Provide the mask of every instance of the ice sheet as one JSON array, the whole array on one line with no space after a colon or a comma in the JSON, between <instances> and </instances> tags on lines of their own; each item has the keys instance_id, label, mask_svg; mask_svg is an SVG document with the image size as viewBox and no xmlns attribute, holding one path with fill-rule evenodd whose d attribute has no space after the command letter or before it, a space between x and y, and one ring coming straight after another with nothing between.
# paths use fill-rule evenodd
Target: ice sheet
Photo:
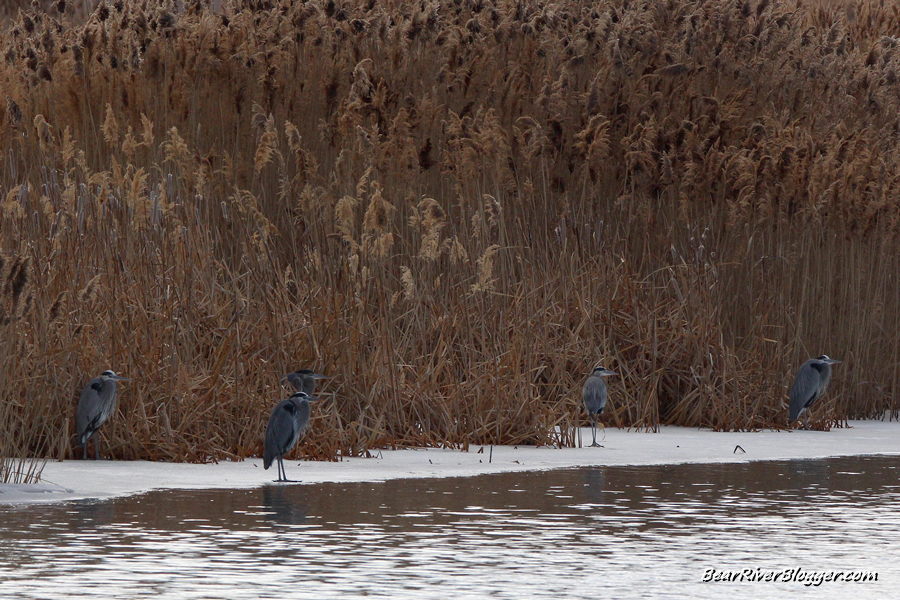
<instances>
[{"instance_id":1,"label":"ice sheet","mask_svg":"<svg viewBox=\"0 0 900 600\"><path fill-rule=\"evenodd\" d=\"M605 429L601 448L588 447L574 448L487 446L471 446L468 451L433 449L380 450L373 458L347 458L339 462L285 461L287 476L301 483L381 481L402 478L457 477L490 473L595 466L738 462L765 460L803 459L857 455L900 455L900 422L850 421L851 427L828 431L769 431L729 433L682 427L662 427L658 434L612 429ZM180 464L139 461L81 461L48 462L43 470L41 483L34 485L0 484L0 503L28 503L111 497L163 489L245 488L270 484L277 476L276 468L262 469L262 459L249 459L238 462L221 462L217 464ZM590 431L582 429L582 440L590 442Z\"/></svg>"}]
</instances>

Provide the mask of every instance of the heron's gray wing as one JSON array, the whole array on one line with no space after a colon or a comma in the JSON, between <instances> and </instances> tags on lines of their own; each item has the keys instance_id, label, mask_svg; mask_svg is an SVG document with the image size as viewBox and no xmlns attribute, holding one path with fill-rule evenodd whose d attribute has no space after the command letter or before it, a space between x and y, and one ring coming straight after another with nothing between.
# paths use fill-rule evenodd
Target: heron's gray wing
<instances>
[{"instance_id":1,"label":"heron's gray wing","mask_svg":"<svg viewBox=\"0 0 900 600\"><path fill-rule=\"evenodd\" d=\"M602 412L605 407L607 400L607 388L606 383L602 377L591 376L587 380L583 389L583 400L585 408L589 414L598 413Z\"/></svg>"},{"instance_id":2,"label":"heron's gray wing","mask_svg":"<svg viewBox=\"0 0 900 600\"><path fill-rule=\"evenodd\" d=\"M109 417L113 411L115 405L117 385L115 381L107 379L101 382L99 392L100 407L99 424L104 423Z\"/></svg>"},{"instance_id":3,"label":"heron's gray wing","mask_svg":"<svg viewBox=\"0 0 900 600\"><path fill-rule=\"evenodd\" d=\"M297 437L295 418L297 410L296 404L289 399L280 402L273 410L267 425L264 448L264 468L267 469L275 458L282 456L291 448Z\"/></svg>"},{"instance_id":4,"label":"heron's gray wing","mask_svg":"<svg viewBox=\"0 0 900 600\"><path fill-rule=\"evenodd\" d=\"M79 401L76 413L76 422L79 445L83 444L86 438L97 429L100 427L105 419L101 419L102 415L100 393L102 389L102 380L99 378L93 378L83 390Z\"/></svg>"},{"instance_id":5,"label":"heron's gray wing","mask_svg":"<svg viewBox=\"0 0 900 600\"><path fill-rule=\"evenodd\" d=\"M821 376L818 370L812 366L812 361L808 361L800 367L796 376L790 392L790 421L792 422L800 416L801 411L815 401L817 397L821 380Z\"/></svg>"}]
</instances>

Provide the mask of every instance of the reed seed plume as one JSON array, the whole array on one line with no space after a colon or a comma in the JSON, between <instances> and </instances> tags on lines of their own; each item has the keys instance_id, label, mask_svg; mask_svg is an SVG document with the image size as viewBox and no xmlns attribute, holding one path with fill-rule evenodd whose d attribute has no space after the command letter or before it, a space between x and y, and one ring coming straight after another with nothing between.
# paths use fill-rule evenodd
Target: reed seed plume
<instances>
[{"instance_id":1,"label":"reed seed plume","mask_svg":"<svg viewBox=\"0 0 900 600\"><path fill-rule=\"evenodd\" d=\"M106 115L101 129L105 140L110 146L117 146L119 142L119 127L111 104L109 102L106 107Z\"/></svg>"},{"instance_id":2,"label":"reed seed plume","mask_svg":"<svg viewBox=\"0 0 900 600\"><path fill-rule=\"evenodd\" d=\"M87 284L78 292L78 301L81 303L86 303L88 304L94 302L97 298L100 285L100 280L103 275L97 275L87 282Z\"/></svg>"},{"instance_id":3,"label":"reed seed plume","mask_svg":"<svg viewBox=\"0 0 900 600\"><path fill-rule=\"evenodd\" d=\"M383 198L380 188L376 187L371 196L371 199L365 214L363 223L365 231L375 234L385 233L389 224L390 213L394 211L394 206Z\"/></svg>"},{"instance_id":4,"label":"reed seed plume","mask_svg":"<svg viewBox=\"0 0 900 600\"><path fill-rule=\"evenodd\" d=\"M477 281L472 287L472 292L492 291L495 289L494 268L494 258L501 246L495 244L488 247L480 258L476 260L477 270Z\"/></svg>"},{"instance_id":5,"label":"reed seed plume","mask_svg":"<svg viewBox=\"0 0 900 600\"><path fill-rule=\"evenodd\" d=\"M400 266L401 276L401 283L402 281L404 295L407 300L413 300L417 297L415 280L410 269L404 266Z\"/></svg>"},{"instance_id":6,"label":"reed seed plume","mask_svg":"<svg viewBox=\"0 0 900 600\"><path fill-rule=\"evenodd\" d=\"M48 315L48 321L51 323L56 323L62 316L65 310L65 303L67 292L62 290L59 294L49 310Z\"/></svg>"}]
</instances>

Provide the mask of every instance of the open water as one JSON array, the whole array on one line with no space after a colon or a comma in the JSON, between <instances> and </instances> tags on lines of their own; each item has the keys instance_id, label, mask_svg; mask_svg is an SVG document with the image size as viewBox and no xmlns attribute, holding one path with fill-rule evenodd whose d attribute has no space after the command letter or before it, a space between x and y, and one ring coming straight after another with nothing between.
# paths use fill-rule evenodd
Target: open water
<instances>
[{"instance_id":1,"label":"open water","mask_svg":"<svg viewBox=\"0 0 900 600\"><path fill-rule=\"evenodd\" d=\"M719 465L605 467L444 479L399 480L382 483L295 485L274 484L251 490L165 491L103 501L0 507L0 598L253 598L509 598L753 598L898 598L900 578L900 457L857 457L837 459ZM744 581L710 581L711 569L744 573ZM825 577L857 577L860 572L878 577L868 581L826 581Z\"/></svg>"}]
</instances>

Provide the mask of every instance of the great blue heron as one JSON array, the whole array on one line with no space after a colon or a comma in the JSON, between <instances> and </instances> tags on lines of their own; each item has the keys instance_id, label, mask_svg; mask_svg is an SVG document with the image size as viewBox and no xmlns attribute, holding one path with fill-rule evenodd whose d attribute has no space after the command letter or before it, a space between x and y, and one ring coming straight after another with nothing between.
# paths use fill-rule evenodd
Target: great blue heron
<instances>
[{"instance_id":1,"label":"great blue heron","mask_svg":"<svg viewBox=\"0 0 900 600\"><path fill-rule=\"evenodd\" d=\"M289 452L308 425L310 417L310 402L318 399L308 395L302 391L297 391L289 398L278 403L271 413L266 430L264 449L264 469L268 469L275 459L278 463L278 481L289 481L286 477L282 460L284 455Z\"/></svg>"},{"instance_id":2,"label":"great blue heron","mask_svg":"<svg viewBox=\"0 0 900 600\"><path fill-rule=\"evenodd\" d=\"M128 379L116 375L112 370L107 370L89 382L82 392L77 408L76 419L78 445L84 448L83 458L87 460L87 442L107 420L114 408L116 397L116 381L128 381ZM95 459L99 459L99 439L95 437Z\"/></svg>"},{"instance_id":3,"label":"great blue heron","mask_svg":"<svg viewBox=\"0 0 900 600\"><path fill-rule=\"evenodd\" d=\"M590 416L591 420L593 442L591 447L598 447L599 445L596 440L596 427L598 415L602 413L607 402L607 386L604 378L611 375L617 374L601 366L596 367L588 378L583 388L583 402L586 410Z\"/></svg>"},{"instance_id":4,"label":"great blue heron","mask_svg":"<svg viewBox=\"0 0 900 600\"><path fill-rule=\"evenodd\" d=\"M790 392L789 419L789 426L803 414L804 418L804 428L808 430L808 412L810 407L820 398L824 395L831 378L832 369L830 365L840 363L841 361L829 358L826 354L816 358L808 360L799 368Z\"/></svg>"},{"instance_id":5,"label":"great blue heron","mask_svg":"<svg viewBox=\"0 0 900 600\"><path fill-rule=\"evenodd\" d=\"M318 374L309 369L302 369L288 374L281 379L282 386L286 382L290 383L297 391L302 391L309 396L314 395L316 384L316 380L321 379L329 379L330 377Z\"/></svg>"}]
</instances>

